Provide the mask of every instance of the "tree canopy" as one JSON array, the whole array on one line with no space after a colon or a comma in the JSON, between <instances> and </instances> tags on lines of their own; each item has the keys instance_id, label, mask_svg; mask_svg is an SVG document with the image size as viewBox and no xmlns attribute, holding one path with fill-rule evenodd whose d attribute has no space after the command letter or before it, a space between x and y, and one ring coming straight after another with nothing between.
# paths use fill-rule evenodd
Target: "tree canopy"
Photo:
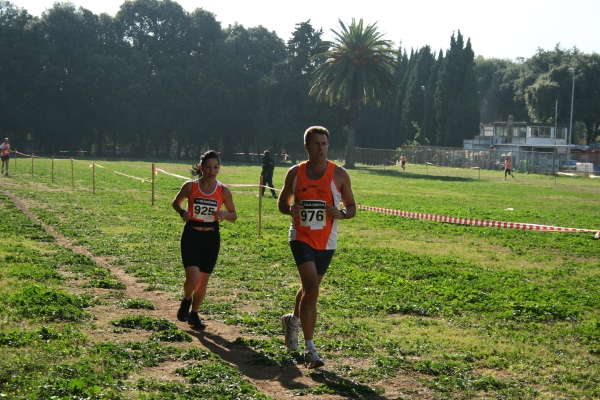
<instances>
[{"instance_id":1,"label":"tree canopy","mask_svg":"<svg viewBox=\"0 0 600 400\"><path fill-rule=\"evenodd\" d=\"M295 160L303 154L302 133L309 125L323 125L331 129L333 149L353 149L355 144L364 147L395 148L405 143L462 146L462 140L477 135L480 124L506 120L510 114L517 121L552 122L557 99L559 124L569 122L571 99L573 103L574 142L591 143L600 140L600 56L560 47L537 51L530 59L506 60L475 58L470 37L465 40L460 31L450 37L450 48L438 51L426 46L408 50L394 44L378 31L377 24L354 20L348 25L341 22L331 42L323 41L323 29L315 29L309 21L299 22L286 42L266 27L221 26L212 12L199 8L190 13L173 0L132 0L124 2L115 17L58 2L37 18L6 0L0 0L0 137L9 137L14 148L46 154L85 152L89 155L112 155L118 149L137 157L197 158L207 147L220 151L225 159L271 150L273 154L286 152Z\"/></svg>"}]
</instances>

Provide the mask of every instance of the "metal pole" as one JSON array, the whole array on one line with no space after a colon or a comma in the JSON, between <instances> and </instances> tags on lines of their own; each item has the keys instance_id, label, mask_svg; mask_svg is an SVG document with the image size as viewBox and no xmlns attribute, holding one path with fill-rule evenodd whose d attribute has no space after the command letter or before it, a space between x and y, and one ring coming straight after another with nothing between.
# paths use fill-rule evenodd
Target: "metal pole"
<instances>
[{"instance_id":1,"label":"metal pole","mask_svg":"<svg viewBox=\"0 0 600 400\"><path fill-rule=\"evenodd\" d=\"M422 131L422 143L426 143L425 127L426 123L426 94L427 92L425 86L421 86L422 91L423 89L424 95L424 115Z\"/></svg>"},{"instance_id":2,"label":"metal pole","mask_svg":"<svg viewBox=\"0 0 600 400\"><path fill-rule=\"evenodd\" d=\"M263 177L261 174L260 179L259 191L258 195L259 199L258 220L258 235L260 238L261 234L262 212L262 200L263 196L262 192L263 188Z\"/></svg>"},{"instance_id":3,"label":"metal pole","mask_svg":"<svg viewBox=\"0 0 600 400\"><path fill-rule=\"evenodd\" d=\"M573 74L572 93L571 109L570 118L570 125L568 134L567 147L567 163L569 166L570 162L570 147L572 135L572 129L573 111L574 95L575 73L575 69L570 67L569 72Z\"/></svg>"},{"instance_id":4,"label":"metal pole","mask_svg":"<svg viewBox=\"0 0 600 400\"><path fill-rule=\"evenodd\" d=\"M555 168L556 152L556 144L557 124L557 114L558 100L556 100L555 105L555 122L554 139L553 159L553 169L552 167L553 174L557 175L556 174Z\"/></svg>"},{"instance_id":5,"label":"metal pole","mask_svg":"<svg viewBox=\"0 0 600 400\"><path fill-rule=\"evenodd\" d=\"M152 206L154 206L155 196L155 165L156 164L152 163L152 172L151 170L152 178Z\"/></svg>"}]
</instances>

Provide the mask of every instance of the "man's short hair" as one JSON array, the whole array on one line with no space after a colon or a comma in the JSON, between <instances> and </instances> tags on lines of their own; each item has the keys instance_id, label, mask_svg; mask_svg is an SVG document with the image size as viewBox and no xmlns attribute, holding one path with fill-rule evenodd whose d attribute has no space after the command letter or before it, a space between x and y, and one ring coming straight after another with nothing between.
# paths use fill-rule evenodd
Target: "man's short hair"
<instances>
[{"instance_id":1,"label":"man's short hair","mask_svg":"<svg viewBox=\"0 0 600 400\"><path fill-rule=\"evenodd\" d=\"M315 134L324 134L327 138L328 143L330 138L330 137L327 129L321 126L312 126L307 129L304 134L304 142L307 146L310 140L310 136L314 133Z\"/></svg>"},{"instance_id":2,"label":"man's short hair","mask_svg":"<svg viewBox=\"0 0 600 400\"><path fill-rule=\"evenodd\" d=\"M265 156L269 156L269 154L270 154L268 150L265 150L263 154Z\"/></svg>"}]
</instances>

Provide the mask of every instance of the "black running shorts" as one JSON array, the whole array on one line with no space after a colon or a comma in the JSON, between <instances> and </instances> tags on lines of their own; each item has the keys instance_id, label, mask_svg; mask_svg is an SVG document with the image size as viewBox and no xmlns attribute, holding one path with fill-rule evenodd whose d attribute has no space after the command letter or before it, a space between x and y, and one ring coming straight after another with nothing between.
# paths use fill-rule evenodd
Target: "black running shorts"
<instances>
[{"instance_id":1,"label":"black running shorts","mask_svg":"<svg viewBox=\"0 0 600 400\"><path fill-rule=\"evenodd\" d=\"M201 272L211 274L216 264L220 248L220 235L218 227L210 231L200 231L193 228L190 224L186 224L183 231L180 242L181 246L181 256L184 267L195 266L199 268Z\"/></svg>"},{"instance_id":2,"label":"black running shorts","mask_svg":"<svg viewBox=\"0 0 600 400\"><path fill-rule=\"evenodd\" d=\"M316 250L306 243L298 240L294 240L289 242L297 266L307 262L314 262L316 266L317 274L321 276L325 274L330 264L335 251L336 250Z\"/></svg>"}]
</instances>

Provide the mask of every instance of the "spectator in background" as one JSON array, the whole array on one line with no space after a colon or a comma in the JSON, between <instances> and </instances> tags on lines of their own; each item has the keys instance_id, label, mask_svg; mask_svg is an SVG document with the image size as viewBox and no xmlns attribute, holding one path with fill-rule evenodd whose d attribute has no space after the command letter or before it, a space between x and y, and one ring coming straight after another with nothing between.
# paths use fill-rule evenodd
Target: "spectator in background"
<instances>
[{"instance_id":1,"label":"spectator in background","mask_svg":"<svg viewBox=\"0 0 600 400\"><path fill-rule=\"evenodd\" d=\"M401 162L402 170L404 171L405 169L405 165L407 160L405 155L403 153L401 156Z\"/></svg>"},{"instance_id":2,"label":"spectator in background","mask_svg":"<svg viewBox=\"0 0 600 400\"><path fill-rule=\"evenodd\" d=\"M2 166L2 174L4 174L8 177L9 162L10 146L8 138L5 138L3 143L1 144L0 145L0 150ZM6 172L4 172L5 170L6 168Z\"/></svg>"},{"instance_id":3,"label":"spectator in background","mask_svg":"<svg viewBox=\"0 0 600 400\"><path fill-rule=\"evenodd\" d=\"M263 177L263 181L262 194L264 196L266 186L268 185L271 189L272 197L277 198L276 191L275 193L273 182L272 183L273 178L274 168L275 168L274 161L270 156L269 150L265 150L263 155L261 176Z\"/></svg>"}]
</instances>

